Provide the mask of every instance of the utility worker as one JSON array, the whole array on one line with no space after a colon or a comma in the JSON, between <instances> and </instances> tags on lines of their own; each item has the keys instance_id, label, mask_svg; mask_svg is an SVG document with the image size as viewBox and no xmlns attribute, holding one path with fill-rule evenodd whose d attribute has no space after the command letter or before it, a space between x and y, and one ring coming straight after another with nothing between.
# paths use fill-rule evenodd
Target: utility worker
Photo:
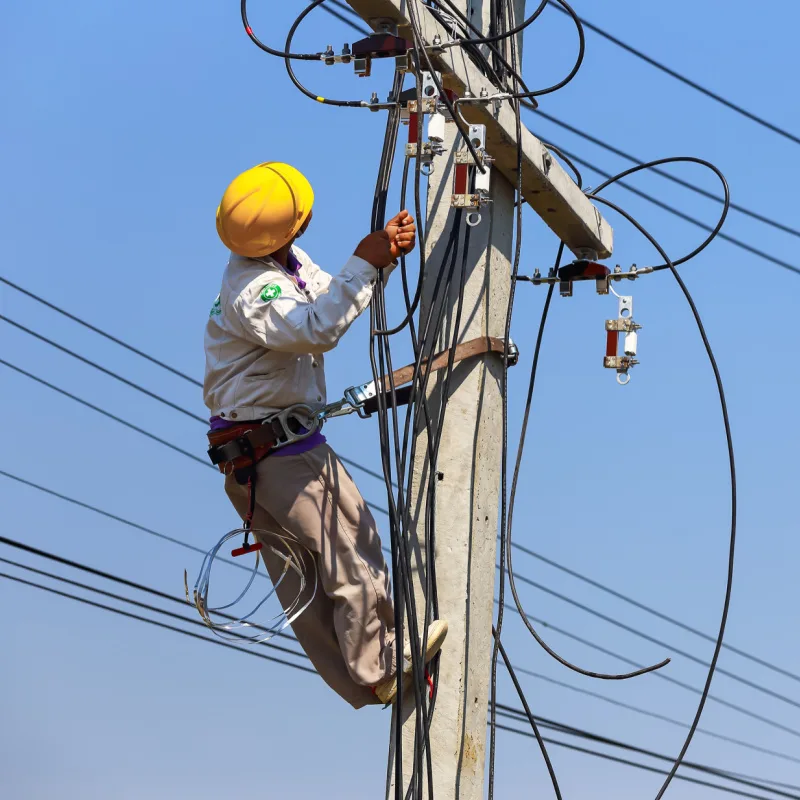
<instances>
[{"instance_id":1,"label":"utility worker","mask_svg":"<svg viewBox=\"0 0 800 800\"><path fill-rule=\"evenodd\" d=\"M327 403L323 353L331 350L370 303L379 269L387 278L401 252L412 251L417 229L407 210L396 215L384 229L365 236L337 275L325 273L294 243L310 224L314 196L311 185L299 171L285 163L267 162L240 174L227 188L217 211L217 232L232 253L223 276L221 291L211 310L205 334L206 367L203 398L211 413L209 439L213 449L245 441L245 450L224 451L237 457L219 462L229 499L244 520L251 519L256 537L259 529L293 535L315 557L319 582L313 602L291 625L297 638L324 681L355 708L393 701L397 688L394 619L389 576L374 518L352 479L319 430L301 440L271 450L269 417L299 402L317 409ZM260 551L284 609L298 596L300 578L290 571L280 579L286 565L270 550L265 536ZM438 652L447 630L446 621L434 621L429 628L425 663ZM403 659L405 675L411 670L407 652Z\"/></svg>"}]
</instances>

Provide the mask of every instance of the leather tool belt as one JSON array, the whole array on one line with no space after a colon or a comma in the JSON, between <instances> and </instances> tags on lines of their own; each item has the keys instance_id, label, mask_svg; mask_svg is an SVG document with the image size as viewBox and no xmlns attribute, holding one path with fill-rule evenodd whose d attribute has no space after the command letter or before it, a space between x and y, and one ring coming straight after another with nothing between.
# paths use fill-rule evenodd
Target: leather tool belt
<instances>
[{"instance_id":1,"label":"leather tool belt","mask_svg":"<svg viewBox=\"0 0 800 800\"><path fill-rule=\"evenodd\" d=\"M239 473L257 463L278 447L306 438L319 429L320 423L309 406L302 405L294 405L265 419L236 424L221 430L208 432L209 446L208 455L212 463L224 474Z\"/></svg>"}]
</instances>

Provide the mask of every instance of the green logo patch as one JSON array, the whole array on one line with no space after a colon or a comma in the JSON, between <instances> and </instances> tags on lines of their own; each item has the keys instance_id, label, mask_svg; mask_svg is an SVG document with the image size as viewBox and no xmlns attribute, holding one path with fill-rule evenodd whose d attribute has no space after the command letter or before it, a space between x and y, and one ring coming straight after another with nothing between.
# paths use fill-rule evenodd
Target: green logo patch
<instances>
[{"instance_id":1,"label":"green logo patch","mask_svg":"<svg viewBox=\"0 0 800 800\"><path fill-rule=\"evenodd\" d=\"M221 302L220 295L218 295L210 311L209 317L213 317L221 314Z\"/></svg>"},{"instance_id":2,"label":"green logo patch","mask_svg":"<svg viewBox=\"0 0 800 800\"><path fill-rule=\"evenodd\" d=\"M282 291L279 285L275 283L265 285L260 294L260 297L265 303L276 299L281 296Z\"/></svg>"}]
</instances>

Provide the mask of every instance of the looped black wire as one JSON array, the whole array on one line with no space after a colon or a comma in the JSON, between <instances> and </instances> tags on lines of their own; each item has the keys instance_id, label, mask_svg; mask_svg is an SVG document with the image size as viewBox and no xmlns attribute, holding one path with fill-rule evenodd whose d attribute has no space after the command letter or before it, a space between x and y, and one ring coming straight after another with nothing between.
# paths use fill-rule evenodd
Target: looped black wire
<instances>
[{"instance_id":1,"label":"looped black wire","mask_svg":"<svg viewBox=\"0 0 800 800\"><path fill-rule=\"evenodd\" d=\"M345 101L326 98L316 95L307 89L298 79L295 74L292 66L290 57L285 56L285 66L288 74L292 82L302 93L311 99L326 105L341 107L365 107L361 100L357 100ZM313 2L303 10L294 22L289 31L285 46L286 52L290 51L292 41L296 31L299 26L305 18L313 9L322 4L326 0L313 0Z\"/></svg>"},{"instance_id":2,"label":"looped black wire","mask_svg":"<svg viewBox=\"0 0 800 800\"><path fill-rule=\"evenodd\" d=\"M718 636L697 710L689 731L680 752L655 799L661 800L682 762L694 736L706 703L722 646L729 610L732 592L737 520L737 489L734 450L725 394L719 369L697 308L689 291L672 261L654 237L630 214L612 202L602 197L593 198L613 209L627 219L653 246L664 260L676 280L690 307L712 368L719 395L729 459L731 490L731 525L727 575L725 595Z\"/></svg>"},{"instance_id":3,"label":"looped black wire","mask_svg":"<svg viewBox=\"0 0 800 800\"><path fill-rule=\"evenodd\" d=\"M534 627L527 614L517 591L513 566L512 538L513 526L513 513L524 444L526 437L543 335L555 284L550 283L543 310L534 351L531 374L520 436L520 446L518 450L512 482L509 504L509 520L506 533L508 544L506 551L506 560L508 568L509 585L516 606L521 618L531 634L540 646L552 657L564 666L582 675L601 680L627 680L662 668L671 662L668 658L656 664L630 672L617 674L603 673L587 670L568 661L551 648ZM563 241L560 245L555 264L556 270L560 264L564 249Z\"/></svg>"},{"instance_id":4,"label":"looped black wire","mask_svg":"<svg viewBox=\"0 0 800 800\"><path fill-rule=\"evenodd\" d=\"M579 39L579 51L574 65L566 77L557 83L547 88L530 92L517 93L513 95L513 99L526 99L533 98L549 94L559 90L571 82L577 74L581 67L585 56L585 35L582 23L578 15L565 0L556 0L566 11L575 23Z\"/></svg>"},{"instance_id":5,"label":"looped black wire","mask_svg":"<svg viewBox=\"0 0 800 800\"><path fill-rule=\"evenodd\" d=\"M710 162L701 158L689 156L676 156L655 160L634 166L606 180L586 195L607 204L609 202L596 196L603 190L616 182L632 174L666 164L675 163L695 163L705 167L714 172L721 182L724 194L723 209L718 221L707 238L696 248L688 254L671 262L665 258L665 263L651 268L655 271L659 271L669 268L674 268L690 260L704 250L716 237L720 231L726 219L731 203L729 184L720 169Z\"/></svg>"},{"instance_id":6,"label":"looped black wire","mask_svg":"<svg viewBox=\"0 0 800 800\"><path fill-rule=\"evenodd\" d=\"M282 52L271 47L263 43L255 34L250 26L247 14L247 0L241 0L240 9L242 21L245 31L250 39L255 44L262 50L271 55L288 59L307 60L319 61L323 53L309 54L297 54L289 52L289 46L286 47L286 52ZM309 11L325 0L317 0L305 11Z\"/></svg>"}]
</instances>

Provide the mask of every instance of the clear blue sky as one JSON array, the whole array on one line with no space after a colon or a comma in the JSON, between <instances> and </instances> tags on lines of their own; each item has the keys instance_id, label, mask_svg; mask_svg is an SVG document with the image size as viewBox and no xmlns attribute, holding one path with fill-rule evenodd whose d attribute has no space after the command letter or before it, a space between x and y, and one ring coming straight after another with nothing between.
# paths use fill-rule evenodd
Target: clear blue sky
<instances>
[{"instance_id":1,"label":"clear blue sky","mask_svg":"<svg viewBox=\"0 0 800 800\"><path fill-rule=\"evenodd\" d=\"M384 115L315 105L294 91L280 63L257 50L241 32L237 2L52 2L3 4L0 235L1 274L200 378L203 329L227 256L214 231L214 208L228 180L262 159L293 162L310 177L317 196L314 221L302 244L321 265L336 271L366 231ZM389 712L353 712L315 678L0 580L5 623L0 658L0 772L9 799L320 797L376 798L383 789ZM516 521L516 540L708 632L716 630L724 586L729 492L723 431L711 372L688 310L671 277L662 273L634 285L642 364L625 390L601 366L604 318L615 315L614 301L580 290L571 301L556 299L546 338ZM796 484L798 446L797 310L800 278L719 241L683 270L710 333L727 389L739 468L740 540L728 641L799 673ZM4 428L0 468L205 548L235 523L218 475L0 366ZM646 159L686 153L710 158L727 174L736 202L796 225L799 148L700 96L588 32L584 70L568 88L542 101L542 109ZM665 62L799 134L800 108L791 99L800 6L783 0L754 15L750 3L677 0L658 4L621 0L608 4L577 3L578 11ZM0 477L3 533L176 594L200 562L193 554ZM202 456L205 430L195 423L0 322L1 356ZM4 287L1 312L202 414L201 392ZM545 716L675 753L684 735L679 729L530 678L523 679L532 707ZM653 676L612 686L577 677L550 661L509 614L506 637L513 662L581 687L689 721L696 697ZM639 798L654 795L660 778L554 748L552 754L566 797ZM712 646L520 555L519 571L701 657L709 658ZM670 654L530 588L523 598L535 614L637 660L650 662ZM526 37L526 77L531 86L553 83L572 62L575 36L562 16L549 10ZM545 772L530 740L499 733L498 797L548 796ZM698 736L690 758L786 781L800 781L798 766ZM517 425L544 290L522 285L513 333L524 355L512 378L512 415ZM319 93L347 99L385 93L390 75L381 68L370 81L356 80L348 69L301 65L299 74ZM698 242L702 232L620 189L609 194L646 222L674 256ZM710 703L703 726L783 751L799 752L797 738ZM330 395L369 375L366 319L360 320L329 360ZM342 454L376 467L379 446L374 423L348 419L329 426L329 438ZM797 241L733 212L724 230L787 260L798 260ZM789 725L797 725L797 711L719 675L714 693ZM533 130L613 172L626 166L623 161L528 114ZM302 3L261 2L251 16L262 37L279 44ZM719 206L650 175L636 184L711 223ZM317 10L296 39L306 51L354 39L350 29ZM523 270L551 263L557 242L532 213L526 212ZM653 252L631 228L611 215L616 234L615 264L649 263ZM799 698L800 687L726 652L720 665ZM620 670L620 662L551 633L550 639L566 656L595 669ZM705 670L677 656L668 674L700 687ZM383 504L381 483L356 472L366 499ZM698 797L708 791L676 782L673 797ZM713 189L712 178L684 167L679 174ZM503 677L500 697L515 702Z\"/></svg>"}]
</instances>

